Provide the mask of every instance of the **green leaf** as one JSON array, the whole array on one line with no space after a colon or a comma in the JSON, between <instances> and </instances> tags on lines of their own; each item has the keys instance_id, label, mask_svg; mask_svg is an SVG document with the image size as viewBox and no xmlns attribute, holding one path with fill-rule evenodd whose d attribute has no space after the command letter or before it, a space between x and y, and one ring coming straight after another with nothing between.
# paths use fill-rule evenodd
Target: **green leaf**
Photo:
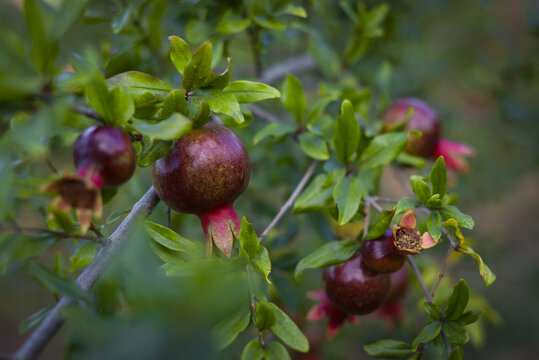
<instances>
[{"instance_id":1,"label":"green leaf","mask_svg":"<svg viewBox=\"0 0 539 360\"><path fill-rule=\"evenodd\" d=\"M383 210L379 215L374 225L369 227L368 233L365 237L365 240L371 240L376 239L380 237L388 230L396 210L396 206L391 210Z\"/></svg>"},{"instance_id":2,"label":"green leaf","mask_svg":"<svg viewBox=\"0 0 539 360\"><path fill-rule=\"evenodd\" d=\"M291 359L289 354L287 350L281 343L273 341L272 341L267 344L266 350L265 348L264 353L264 358L267 360L289 360Z\"/></svg>"},{"instance_id":3,"label":"green leaf","mask_svg":"<svg viewBox=\"0 0 539 360\"><path fill-rule=\"evenodd\" d=\"M248 222L244 216L241 221L241 226L240 230L238 234L238 240L242 249L244 249L249 256L249 259L253 259L258 256L260 247L260 243L257 235L252 224Z\"/></svg>"},{"instance_id":4,"label":"green leaf","mask_svg":"<svg viewBox=\"0 0 539 360\"><path fill-rule=\"evenodd\" d=\"M128 72L121 73L107 79L106 81L110 88L121 86L132 96L135 103L135 107L143 107L154 102L157 95L164 97L172 89L167 84L157 78L145 73L136 71L126 71Z\"/></svg>"},{"instance_id":5,"label":"green leaf","mask_svg":"<svg viewBox=\"0 0 539 360\"><path fill-rule=\"evenodd\" d=\"M173 113L168 119L155 123L151 123L140 120L133 120L132 126L142 134L151 138L149 139L166 140L175 140L182 136L191 130L193 124L191 119L179 113Z\"/></svg>"},{"instance_id":6,"label":"green leaf","mask_svg":"<svg viewBox=\"0 0 539 360\"><path fill-rule=\"evenodd\" d=\"M425 326L420 333L414 340L411 347L414 352L417 351L419 344L423 343L427 343L431 341L438 336L441 330L442 324L440 321L435 321Z\"/></svg>"},{"instance_id":7,"label":"green leaf","mask_svg":"<svg viewBox=\"0 0 539 360\"><path fill-rule=\"evenodd\" d=\"M427 221L427 230L428 232L435 241L437 241L441 238L442 232L442 219L438 211L434 211L428 216Z\"/></svg>"},{"instance_id":8,"label":"green leaf","mask_svg":"<svg viewBox=\"0 0 539 360\"><path fill-rule=\"evenodd\" d=\"M286 28L288 26L284 23L276 20L271 17L266 16L262 15L259 15L252 17L252 20L263 28L271 30L280 31L284 31Z\"/></svg>"},{"instance_id":9,"label":"green leaf","mask_svg":"<svg viewBox=\"0 0 539 360\"><path fill-rule=\"evenodd\" d=\"M272 137L270 138L278 139L286 135L295 131L296 127L290 124L272 123L266 126L255 134L253 138L253 142L255 145L257 144L267 137Z\"/></svg>"},{"instance_id":10,"label":"green leaf","mask_svg":"<svg viewBox=\"0 0 539 360\"><path fill-rule=\"evenodd\" d=\"M443 328L446 335L451 344L456 344L461 345L466 343L469 341L469 337L467 331L456 322L454 321L449 321L445 323Z\"/></svg>"},{"instance_id":11,"label":"green leaf","mask_svg":"<svg viewBox=\"0 0 539 360\"><path fill-rule=\"evenodd\" d=\"M410 349L410 345L404 342L396 340L386 339L375 342L375 343L367 345L363 347L369 356L377 358L403 358L412 355L414 352Z\"/></svg>"},{"instance_id":12,"label":"green leaf","mask_svg":"<svg viewBox=\"0 0 539 360\"><path fill-rule=\"evenodd\" d=\"M269 307L275 315L275 324L270 328L271 332L282 340L287 345L295 350L302 352L307 352L309 349L309 344L307 339L305 336L293 321L277 306L271 303L267 303Z\"/></svg>"},{"instance_id":13,"label":"green leaf","mask_svg":"<svg viewBox=\"0 0 539 360\"><path fill-rule=\"evenodd\" d=\"M484 312L484 310L475 308L473 308L463 313L456 321L459 325L463 326L475 323Z\"/></svg>"},{"instance_id":14,"label":"green leaf","mask_svg":"<svg viewBox=\"0 0 539 360\"><path fill-rule=\"evenodd\" d=\"M412 189L414 193L420 201L424 204L430 199L431 195L431 191L427 183L423 178L419 176L414 175L410 177L410 182Z\"/></svg>"},{"instance_id":15,"label":"green leaf","mask_svg":"<svg viewBox=\"0 0 539 360\"><path fill-rule=\"evenodd\" d=\"M182 82L183 87L188 93L202 86L212 74L211 70L212 56L212 46L210 42L206 41L192 54L192 58L186 63L183 72L184 78Z\"/></svg>"},{"instance_id":16,"label":"green leaf","mask_svg":"<svg viewBox=\"0 0 539 360\"><path fill-rule=\"evenodd\" d=\"M438 209L442 204L442 202L439 194L434 194L429 198L425 204L425 205L428 209L433 210Z\"/></svg>"},{"instance_id":17,"label":"green leaf","mask_svg":"<svg viewBox=\"0 0 539 360\"><path fill-rule=\"evenodd\" d=\"M27 265L27 270L31 276L45 288L52 292L61 294L69 297L75 300L81 300L85 302L89 302L88 294L81 289L78 284L67 279L61 277L41 265L35 261L30 261Z\"/></svg>"},{"instance_id":18,"label":"green leaf","mask_svg":"<svg viewBox=\"0 0 539 360\"><path fill-rule=\"evenodd\" d=\"M448 304L445 311L445 315L446 319L450 320L454 320L459 318L463 313L468 303L469 299L469 290L467 285L465 281L461 279L454 288L453 291L448 300Z\"/></svg>"},{"instance_id":19,"label":"green leaf","mask_svg":"<svg viewBox=\"0 0 539 360\"><path fill-rule=\"evenodd\" d=\"M484 262L480 255L475 252L474 249L467 245L464 237L463 237L456 220L452 219L443 222L443 226L449 229L451 225L455 230L456 235L460 241L456 251L472 256L477 262L479 267L480 274L484 282L487 287L491 285L496 279L496 276L491 270Z\"/></svg>"},{"instance_id":20,"label":"green leaf","mask_svg":"<svg viewBox=\"0 0 539 360\"><path fill-rule=\"evenodd\" d=\"M443 315L441 311L436 304L432 303L430 304L427 302L424 303L424 308L427 313L431 318L435 320L439 320L441 319Z\"/></svg>"},{"instance_id":21,"label":"green leaf","mask_svg":"<svg viewBox=\"0 0 539 360\"><path fill-rule=\"evenodd\" d=\"M144 137L141 141L136 142L133 144L135 148L137 155L137 165L142 167L146 167L152 165L155 161L159 159L169 152L171 147L172 143L171 141L163 141L155 139L151 139L148 137Z\"/></svg>"},{"instance_id":22,"label":"green leaf","mask_svg":"<svg viewBox=\"0 0 539 360\"><path fill-rule=\"evenodd\" d=\"M124 28L127 23L128 23L131 16L131 7L128 7L128 8L112 18L111 27L113 31L113 33L117 34L121 32Z\"/></svg>"},{"instance_id":23,"label":"green leaf","mask_svg":"<svg viewBox=\"0 0 539 360\"><path fill-rule=\"evenodd\" d=\"M245 308L227 317L214 327L211 332L217 344L217 349L220 350L224 349L234 341L236 337L246 329L250 322L251 317L251 313L250 308Z\"/></svg>"},{"instance_id":24,"label":"green leaf","mask_svg":"<svg viewBox=\"0 0 539 360\"><path fill-rule=\"evenodd\" d=\"M92 242L88 242L78 249L77 250L70 259L72 265L71 266L70 271L71 271L85 267L91 263L94 259L100 248L98 244Z\"/></svg>"},{"instance_id":25,"label":"green leaf","mask_svg":"<svg viewBox=\"0 0 539 360\"><path fill-rule=\"evenodd\" d=\"M170 92L169 92L167 96L163 102L162 101L161 107L155 116L155 120L161 120L169 118L173 113L179 113L188 117L190 113L187 102L185 98L185 92L181 90L175 90Z\"/></svg>"},{"instance_id":26,"label":"green leaf","mask_svg":"<svg viewBox=\"0 0 539 360\"><path fill-rule=\"evenodd\" d=\"M265 279L268 284L271 284L269 277L271 270L271 262L268 250L264 246L260 246L257 256L251 263L254 267Z\"/></svg>"},{"instance_id":27,"label":"green leaf","mask_svg":"<svg viewBox=\"0 0 539 360\"><path fill-rule=\"evenodd\" d=\"M354 114L354 108L352 104L349 100L343 100L341 107L341 114L337 119L335 125L335 131L333 141L337 157L345 165L352 162L358 148L360 136L360 128Z\"/></svg>"},{"instance_id":28,"label":"green leaf","mask_svg":"<svg viewBox=\"0 0 539 360\"><path fill-rule=\"evenodd\" d=\"M148 234L153 240L166 248L176 251L183 252L194 258L199 258L203 256L199 247L191 241L181 236L172 230L156 223L149 221L145 221L145 229Z\"/></svg>"},{"instance_id":29,"label":"green leaf","mask_svg":"<svg viewBox=\"0 0 539 360\"><path fill-rule=\"evenodd\" d=\"M407 135L403 133L387 133L374 137L360 156L361 167L365 169L390 163L400 154L406 145L407 139Z\"/></svg>"},{"instance_id":30,"label":"green leaf","mask_svg":"<svg viewBox=\"0 0 539 360\"><path fill-rule=\"evenodd\" d=\"M462 360L463 358L463 348L462 346L456 347L454 346L448 359L449 360Z\"/></svg>"},{"instance_id":31,"label":"green leaf","mask_svg":"<svg viewBox=\"0 0 539 360\"><path fill-rule=\"evenodd\" d=\"M397 204L397 208L394 216L399 216L403 214L411 208L415 208L419 206L420 202L416 199L412 198L401 198Z\"/></svg>"},{"instance_id":32,"label":"green leaf","mask_svg":"<svg viewBox=\"0 0 539 360\"><path fill-rule=\"evenodd\" d=\"M112 113L111 118L105 118L106 124L113 126L119 126L124 125L127 121L131 119L135 111L135 105L132 97L125 90L120 87L114 87L110 92L111 99L112 105Z\"/></svg>"},{"instance_id":33,"label":"green leaf","mask_svg":"<svg viewBox=\"0 0 539 360\"><path fill-rule=\"evenodd\" d=\"M335 241L327 243L316 250L299 261L294 272L294 276L297 281L299 279L304 270L314 268L320 268L345 262L353 256L359 248L361 244L357 241L353 240L351 241Z\"/></svg>"},{"instance_id":34,"label":"green leaf","mask_svg":"<svg viewBox=\"0 0 539 360\"><path fill-rule=\"evenodd\" d=\"M300 146L304 153L315 160L319 160L323 161L329 159L329 152L325 141L319 136L309 132L304 132L299 136L299 140Z\"/></svg>"},{"instance_id":35,"label":"green leaf","mask_svg":"<svg viewBox=\"0 0 539 360\"><path fill-rule=\"evenodd\" d=\"M283 9L279 11L276 15L291 15L296 16L301 18L305 18L307 17L307 13L305 9L301 6L299 6L292 4L287 4Z\"/></svg>"},{"instance_id":36,"label":"green leaf","mask_svg":"<svg viewBox=\"0 0 539 360\"><path fill-rule=\"evenodd\" d=\"M227 10L216 27L217 31L223 34L233 34L241 32L247 28L251 24L251 20L247 18L242 18L234 13L233 11Z\"/></svg>"},{"instance_id":37,"label":"green leaf","mask_svg":"<svg viewBox=\"0 0 539 360\"><path fill-rule=\"evenodd\" d=\"M444 205L439 208L440 213L445 220L451 219L455 219L459 226L469 229L473 229L474 225L475 225L474 221L471 216L467 215L463 213L456 207L452 205Z\"/></svg>"},{"instance_id":38,"label":"green leaf","mask_svg":"<svg viewBox=\"0 0 539 360\"><path fill-rule=\"evenodd\" d=\"M256 316L255 327L260 330L265 330L270 328L274 325L276 321L276 317L274 312L267 301L260 301L256 306Z\"/></svg>"},{"instance_id":39,"label":"green leaf","mask_svg":"<svg viewBox=\"0 0 539 360\"><path fill-rule=\"evenodd\" d=\"M439 156L431 170L430 176L430 180L432 185L432 190L433 194L439 194L441 198L446 194L446 189L447 177L446 168L443 156Z\"/></svg>"},{"instance_id":40,"label":"green leaf","mask_svg":"<svg viewBox=\"0 0 539 360\"><path fill-rule=\"evenodd\" d=\"M237 100L240 104L245 103L254 103L262 100L274 98L278 98L281 96L280 92L276 89L268 85L264 84L260 82L246 81L235 81L228 84L226 88L222 91L233 94Z\"/></svg>"},{"instance_id":41,"label":"green leaf","mask_svg":"<svg viewBox=\"0 0 539 360\"><path fill-rule=\"evenodd\" d=\"M190 47L184 40L176 36L169 36L168 38L171 43L170 50L170 58L178 72L183 75L187 64L188 64L192 57ZM210 56L210 64L211 62L211 54ZM183 85L186 90L188 89ZM195 65L191 65L192 68Z\"/></svg>"},{"instance_id":42,"label":"green leaf","mask_svg":"<svg viewBox=\"0 0 539 360\"><path fill-rule=\"evenodd\" d=\"M260 341L259 343L258 339L253 339L246 345L242 353L241 360L260 360L264 358L264 350L261 346Z\"/></svg>"},{"instance_id":43,"label":"green leaf","mask_svg":"<svg viewBox=\"0 0 539 360\"><path fill-rule=\"evenodd\" d=\"M221 117L222 122L228 127L241 129L245 128L251 124L254 119L253 115L250 109L245 106L246 105L240 104L240 110L244 118L244 122L241 124L237 124L235 119L231 117L226 115L222 116Z\"/></svg>"},{"instance_id":44,"label":"green leaf","mask_svg":"<svg viewBox=\"0 0 539 360\"><path fill-rule=\"evenodd\" d=\"M407 165L419 168L425 167L427 164L425 158L418 156L412 155L406 152L401 152L397 157L395 160L397 162L404 165Z\"/></svg>"},{"instance_id":45,"label":"green leaf","mask_svg":"<svg viewBox=\"0 0 539 360\"><path fill-rule=\"evenodd\" d=\"M206 102L209 106L211 110L218 114L223 114L231 116L238 124L242 124L245 121L238 102L233 94L224 92L221 90L213 88L208 88L206 89L199 89L192 93L190 97L195 103Z\"/></svg>"},{"instance_id":46,"label":"green leaf","mask_svg":"<svg viewBox=\"0 0 539 360\"><path fill-rule=\"evenodd\" d=\"M339 217L338 221L341 226L349 222L357 212L361 201L365 194L365 190L359 178L355 177L345 176L336 185L334 189L333 195L339 210Z\"/></svg>"},{"instance_id":47,"label":"green leaf","mask_svg":"<svg viewBox=\"0 0 539 360\"><path fill-rule=\"evenodd\" d=\"M19 334L21 335L25 333L32 328L37 325L43 320L44 320L53 308L52 306L47 306L42 308L21 322L19 326Z\"/></svg>"},{"instance_id":48,"label":"green leaf","mask_svg":"<svg viewBox=\"0 0 539 360\"><path fill-rule=\"evenodd\" d=\"M313 179L309 185L295 201L293 209L293 213L298 213L310 211L317 211L324 208L332 199L333 195L333 187L325 183L329 175L324 174L320 174Z\"/></svg>"},{"instance_id":49,"label":"green leaf","mask_svg":"<svg viewBox=\"0 0 539 360\"><path fill-rule=\"evenodd\" d=\"M30 54L33 61L37 68L44 74L51 72L56 58L59 52L59 47L57 42L53 41L50 35L51 24L53 20L51 17L51 11L47 9L45 4L38 0L24 0L24 13L27 27L31 42Z\"/></svg>"},{"instance_id":50,"label":"green leaf","mask_svg":"<svg viewBox=\"0 0 539 360\"><path fill-rule=\"evenodd\" d=\"M306 101L304 95L303 88L301 84L297 78L289 74L287 75L281 89L281 93L282 95L281 99L283 104L287 110L291 113L298 124L302 123L304 119L306 111Z\"/></svg>"}]
</instances>

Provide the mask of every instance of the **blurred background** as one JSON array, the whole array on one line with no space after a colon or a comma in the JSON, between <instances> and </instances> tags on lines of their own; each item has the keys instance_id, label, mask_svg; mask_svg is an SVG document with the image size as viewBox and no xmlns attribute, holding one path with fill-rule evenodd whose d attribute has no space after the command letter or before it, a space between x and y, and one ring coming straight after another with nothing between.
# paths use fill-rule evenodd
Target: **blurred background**
<instances>
[{"instance_id":1,"label":"blurred background","mask_svg":"<svg viewBox=\"0 0 539 360\"><path fill-rule=\"evenodd\" d=\"M346 70L355 76L354 87L371 86L387 90L388 101L403 97L420 97L439 111L444 137L472 145L478 154L470 162L471 172L455 177L454 191L460 195L459 208L473 216L477 227L465 235L498 277L495 283L486 289L471 258L452 259L448 278L443 281L446 293L459 277L467 280L477 304L488 301L489 316L472 335L473 346L466 346L466 359L532 359L539 352L539 312L534 309L539 299L539 167L539 97L539 2L529 0L494 0L418 1L390 1L390 11L383 23L384 36L372 40L363 56ZM68 315L78 319L76 326L69 320L45 350L41 359L71 358L76 359L124 358L127 350L131 359L164 358L169 354L184 354L184 358L212 358L212 350L206 346L207 325L227 311L227 301L233 302L235 285L224 286L214 279L200 279L194 284L164 278L158 270L161 261L149 250L145 234L139 230L99 284L97 290L109 295L110 316L97 317L82 310ZM110 20L120 15L127 1L90 1L85 25L77 26L67 38L61 57L67 64L71 51L106 52L103 66L107 77L128 69L159 75L173 83L178 80L168 59L166 35L176 34L197 45L214 33L211 17L217 6L217 1L167 1L167 11L161 21L161 41L155 46L139 46L135 34L112 33ZM257 118L249 128L236 132L244 139L254 167L249 188L237 203L238 212L248 217L258 231L264 228L301 176L309 161L291 141L254 147L251 138L265 124ZM302 324L306 311L314 304L303 295L306 291L321 288L320 271L308 271L298 286L284 272L294 267L298 259L334 237L323 215L293 215L282 222L276 235L269 238L277 295ZM307 37L306 27L339 54L352 25L337 1L303 1L310 16L281 32L263 31L263 68L290 57L320 50ZM400 326L382 323L371 317L362 318L357 328L347 324L333 342L316 343L324 338L323 322L305 325L313 344L327 359L367 358L361 347L383 337L408 340L422 323L421 294L417 291L407 295L406 304L411 311ZM21 320L56 300L15 266L0 277L0 354L11 354L25 339L18 331ZM255 78L248 36L242 33L226 44L226 52L234 59L233 79ZM127 209L151 185L148 168L137 170L137 176L122 188L109 209ZM331 70L323 69L324 54L317 53L317 68L295 74L302 80L311 105L319 94L321 77L331 86ZM0 6L0 25L22 35L26 33L20 0L4 0ZM189 239L202 239L196 217L173 214L173 227ZM392 177L396 172L406 184L410 172L393 167L384 177L382 192L397 197L407 194ZM446 249L437 249L429 259L418 260L431 284L436 276L436 262L442 259ZM56 167L70 170L71 159L66 142L51 149ZM57 250L68 258L74 246L66 240L41 256L43 262L50 264ZM264 103L262 107L286 119L285 111L277 100ZM238 358L242 348L237 344L219 357ZM165 209L161 203L151 218L163 224ZM21 209L17 215L32 224L34 215ZM231 295L218 306L214 302L223 292ZM5 125L8 109L4 105L0 117ZM237 343L244 344L253 334L241 336ZM117 287L120 281L121 292L108 291L106 286ZM380 86L380 74L387 74L384 86ZM367 9L380 3L365 1ZM206 296L196 297L202 288Z\"/></svg>"}]
</instances>

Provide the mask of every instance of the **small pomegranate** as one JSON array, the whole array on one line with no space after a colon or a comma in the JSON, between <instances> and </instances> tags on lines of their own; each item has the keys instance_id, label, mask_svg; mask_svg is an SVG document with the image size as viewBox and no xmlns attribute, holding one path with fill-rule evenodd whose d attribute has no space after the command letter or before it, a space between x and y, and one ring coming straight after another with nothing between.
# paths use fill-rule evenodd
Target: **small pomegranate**
<instances>
[{"instance_id":1,"label":"small pomegranate","mask_svg":"<svg viewBox=\"0 0 539 360\"><path fill-rule=\"evenodd\" d=\"M439 244L441 241L435 241L429 233L425 232L421 235L419 231L414 231L416 227L416 220L415 213L411 207L402 217L398 225L393 225L392 230L394 242L394 250L396 253L408 255L414 255L418 254L423 250L431 248Z\"/></svg>"},{"instance_id":2,"label":"small pomegranate","mask_svg":"<svg viewBox=\"0 0 539 360\"><path fill-rule=\"evenodd\" d=\"M381 119L384 126L384 130L388 131L405 120L410 108L414 108L414 112L406 125L406 130L418 130L422 132L422 137L410 135L405 150L411 154L423 157L436 159L440 156L443 156L447 166L452 169L458 172L467 172L469 167L465 159L467 157L473 157L475 153L474 149L465 144L451 141L441 137L441 132L440 123L437 114L433 108L422 100L411 98L405 98L398 100L386 110Z\"/></svg>"},{"instance_id":3,"label":"small pomegranate","mask_svg":"<svg viewBox=\"0 0 539 360\"><path fill-rule=\"evenodd\" d=\"M418 99L410 98L397 100L383 115L382 120L386 131L405 120L410 108L414 109L413 114L406 125L406 130L418 130L422 132L422 136L410 135L405 150L411 154L428 158L432 156L435 150L440 137L440 124L437 114L434 109L424 102Z\"/></svg>"},{"instance_id":4,"label":"small pomegranate","mask_svg":"<svg viewBox=\"0 0 539 360\"><path fill-rule=\"evenodd\" d=\"M52 206L59 211L69 211L74 207L80 224L82 233L86 233L90 224L92 215L99 218L102 212L102 203L100 189L104 187L116 187L130 179L134 172L136 165L136 157L135 150L127 135L117 128L106 126L92 126L85 130L78 138L73 146L73 153L75 165L77 169L74 175L65 175L45 186L45 191L59 193L59 197L54 201Z\"/></svg>"},{"instance_id":5,"label":"small pomegranate","mask_svg":"<svg viewBox=\"0 0 539 360\"><path fill-rule=\"evenodd\" d=\"M236 199L246 188L250 177L250 165L248 155L244 146L241 141L231 130L224 126L215 124L207 124L181 137L172 151L164 157L153 164L152 171L152 178L155 189L162 200L171 208L180 212L199 215L206 239L207 253L210 257L212 250L212 242L225 256L230 256L234 239L240 227L240 221L233 207L233 203Z\"/></svg>"},{"instance_id":6,"label":"small pomegranate","mask_svg":"<svg viewBox=\"0 0 539 360\"><path fill-rule=\"evenodd\" d=\"M394 251L395 250L394 241L394 237L392 231L388 230L383 236L377 239L366 241L362 244L361 250L363 261L369 268L371 270L378 273L391 273L400 269L403 265L405 261L405 255Z\"/></svg>"},{"instance_id":7,"label":"small pomegranate","mask_svg":"<svg viewBox=\"0 0 539 360\"><path fill-rule=\"evenodd\" d=\"M390 285L390 275L375 273L368 268L363 261L359 251L351 259L344 263L339 265L335 265L325 269L323 276L325 284L325 290L328 297L337 308L350 314L354 314L361 315L371 313L382 305L387 297Z\"/></svg>"}]
</instances>

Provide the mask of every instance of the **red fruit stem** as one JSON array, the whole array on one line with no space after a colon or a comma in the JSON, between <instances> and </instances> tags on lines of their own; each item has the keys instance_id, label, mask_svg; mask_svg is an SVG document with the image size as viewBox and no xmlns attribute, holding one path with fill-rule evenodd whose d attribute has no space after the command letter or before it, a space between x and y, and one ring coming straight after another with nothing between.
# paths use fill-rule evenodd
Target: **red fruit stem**
<instances>
[{"instance_id":1,"label":"red fruit stem","mask_svg":"<svg viewBox=\"0 0 539 360\"><path fill-rule=\"evenodd\" d=\"M226 204L222 206L206 212L199 215L200 220L205 234L207 250L207 255L211 255L211 250L212 244L215 244L219 250L229 257L232 249L233 241L237 234L241 226L240 220L232 204Z\"/></svg>"},{"instance_id":2,"label":"red fruit stem","mask_svg":"<svg viewBox=\"0 0 539 360\"><path fill-rule=\"evenodd\" d=\"M103 185L103 178L100 172L96 169L93 167L90 166L86 167L82 167L78 169L77 170L75 174L76 175L89 180L96 188L101 189Z\"/></svg>"}]
</instances>

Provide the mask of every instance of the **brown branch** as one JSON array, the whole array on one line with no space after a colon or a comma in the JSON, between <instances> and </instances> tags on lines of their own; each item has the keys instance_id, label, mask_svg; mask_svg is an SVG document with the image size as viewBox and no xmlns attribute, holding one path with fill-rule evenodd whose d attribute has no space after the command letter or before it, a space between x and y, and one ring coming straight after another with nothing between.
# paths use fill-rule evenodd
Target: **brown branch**
<instances>
[{"instance_id":1,"label":"brown branch","mask_svg":"<svg viewBox=\"0 0 539 360\"><path fill-rule=\"evenodd\" d=\"M304 54L296 57L292 57L282 62L276 64L268 68L262 72L262 75L257 78L257 80L266 84L271 84L276 82L280 80L290 73L294 73L294 74L315 68L316 64L313 57L309 54Z\"/></svg>"},{"instance_id":2,"label":"brown branch","mask_svg":"<svg viewBox=\"0 0 539 360\"><path fill-rule=\"evenodd\" d=\"M277 214L266 228L259 237L259 241L262 242L268 234L270 230L274 227L284 214L293 204L303 189L307 184L309 180L313 174L316 167L319 161L313 161L300 181L290 196L287 200L282 206Z\"/></svg>"},{"instance_id":3,"label":"brown branch","mask_svg":"<svg viewBox=\"0 0 539 360\"><path fill-rule=\"evenodd\" d=\"M146 193L133 207L131 211L114 232L106 239L105 244L100 250L93 261L83 272L77 279L77 283L84 291L88 292L111 261L113 260L120 250L122 245L127 241L131 232L140 219L149 216L159 201L159 199L152 186ZM64 296L51 311L47 317L23 344L13 357L16 360L24 360L35 359L60 328L65 320L61 313L62 309L69 306L75 305L75 301L68 297Z\"/></svg>"},{"instance_id":4,"label":"brown branch","mask_svg":"<svg viewBox=\"0 0 539 360\"><path fill-rule=\"evenodd\" d=\"M45 234L57 236L61 238L76 238L94 241L99 243L102 242L101 238L95 236L84 234L80 234L68 233L39 228L27 227L22 227L15 224L6 226L0 225L0 232L7 233L31 234L35 234L37 235L41 234Z\"/></svg>"},{"instance_id":5,"label":"brown branch","mask_svg":"<svg viewBox=\"0 0 539 360\"><path fill-rule=\"evenodd\" d=\"M437 282L434 287L432 292L431 293L432 298L436 297L435 296L435 294L445 274L447 267L449 257L453 250L453 247L451 243L450 246L449 246L442 269L441 273L439 274Z\"/></svg>"},{"instance_id":6,"label":"brown branch","mask_svg":"<svg viewBox=\"0 0 539 360\"><path fill-rule=\"evenodd\" d=\"M71 106L71 109L76 112L89 118L91 118L105 124L105 120L94 110L90 108L81 105L75 104Z\"/></svg>"}]
</instances>

